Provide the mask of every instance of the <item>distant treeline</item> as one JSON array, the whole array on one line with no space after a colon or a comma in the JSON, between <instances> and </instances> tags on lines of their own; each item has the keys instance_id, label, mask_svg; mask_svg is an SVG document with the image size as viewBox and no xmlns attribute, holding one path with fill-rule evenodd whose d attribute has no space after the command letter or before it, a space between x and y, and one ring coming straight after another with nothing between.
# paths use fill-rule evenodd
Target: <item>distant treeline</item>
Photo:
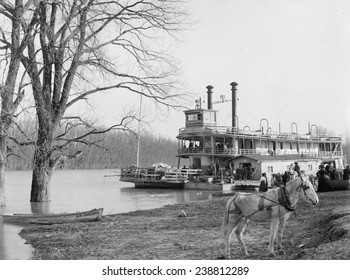
<instances>
[{"instance_id":1,"label":"distant treeline","mask_svg":"<svg viewBox=\"0 0 350 280\"><path fill-rule=\"evenodd\" d=\"M73 155L78 151L82 151L81 155L74 159L65 161L64 168L73 169L97 169L118 168L136 164L137 152L137 138L135 134L118 131L111 131L102 135L100 134L88 136L84 145L83 141L69 144L63 152L65 156ZM31 169L32 165L34 150L34 146L30 139L36 139L36 128L35 123L27 120L19 124L20 129L16 128L11 131L9 136L16 141L9 141L9 155L7 168L11 170L24 170ZM140 166L149 166L153 164L162 162L173 166L177 166L177 157L176 159L178 145L176 140L171 139L160 136L156 136L146 132L141 134L140 149ZM346 134L343 140L343 151L348 163L350 163L350 135ZM73 138L83 134L87 131L82 128L77 127L69 132L68 137ZM65 141L61 141L56 143L61 145Z\"/></svg>"},{"instance_id":2,"label":"distant treeline","mask_svg":"<svg viewBox=\"0 0 350 280\"><path fill-rule=\"evenodd\" d=\"M74 159L64 161L64 168L71 169L95 169L118 168L136 164L137 156L137 138L135 134L118 131L111 131L102 135L100 134L87 136L85 143L79 142L69 144L63 152L65 156L74 155L78 150L82 152L80 156ZM154 163L164 162L173 166L177 166L177 161L176 157L178 144L176 140L169 139L161 136L156 136L149 133L142 133L140 143L140 166L150 166ZM29 138L35 138L35 129L34 125L25 124L25 130L21 133L17 128L10 132L10 136L23 145L10 141L8 162L7 169L12 170L24 170L31 169L32 165L34 150L34 145L30 143ZM76 128L74 131L70 132L70 137L80 135L85 132L81 129ZM63 140L57 144L65 143Z\"/></svg>"}]
</instances>

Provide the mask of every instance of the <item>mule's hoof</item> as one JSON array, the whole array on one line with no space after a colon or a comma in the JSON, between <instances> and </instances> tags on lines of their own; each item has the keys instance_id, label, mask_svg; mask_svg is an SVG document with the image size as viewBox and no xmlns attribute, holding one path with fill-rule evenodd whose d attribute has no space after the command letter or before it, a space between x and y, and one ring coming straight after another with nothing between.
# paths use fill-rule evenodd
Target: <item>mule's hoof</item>
<instances>
[{"instance_id":1,"label":"mule's hoof","mask_svg":"<svg viewBox=\"0 0 350 280\"><path fill-rule=\"evenodd\" d=\"M283 250L279 250L278 253L280 255L286 255L286 252Z\"/></svg>"},{"instance_id":2,"label":"mule's hoof","mask_svg":"<svg viewBox=\"0 0 350 280\"><path fill-rule=\"evenodd\" d=\"M226 255L225 259L231 259L231 256L230 255Z\"/></svg>"},{"instance_id":3,"label":"mule's hoof","mask_svg":"<svg viewBox=\"0 0 350 280\"><path fill-rule=\"evenodd\" d=\"M249 257L250 256L248 252L244 252L244 256L247 257Z\"/></svg>"},{"instance_id":4,"label":"mule's hoof","mask_svg":"<svg viewBox=\"0 0 350 280\"><path fill-rule=\"evenodd\" d=\"M270 252L269 255L269 257L276 257L276 254L274 252Z\"/></svg>"}]
</instances>

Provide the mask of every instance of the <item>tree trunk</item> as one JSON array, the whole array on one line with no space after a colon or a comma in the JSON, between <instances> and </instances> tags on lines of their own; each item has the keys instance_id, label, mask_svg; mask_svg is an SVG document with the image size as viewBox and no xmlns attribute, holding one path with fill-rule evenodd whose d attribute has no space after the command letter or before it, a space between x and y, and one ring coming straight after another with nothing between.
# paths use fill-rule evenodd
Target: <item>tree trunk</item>
<instances>
[{"instance_id":1,"label":"tree trunk","mask_svg":"<svg viewBox=\"0 0 350 280\"><path fill-rule=\"evenodd\" d=\"M12 115L10 109L12 106L11 100L8 97L4 89L0 89L1 102L0 123L0 207L6 205L5 196L5 172L7 161L7 149L8 133L10 125L12 121Z\"/></svg>"},{"instance_id":2,"label":"tree trunk","mask_svg":"<svg viewBox=\"0 0 350 280\"><path fill-rule=\"evenodd\" d=\"M35 161L33 171L31 190L31 195L30 202L46 202L50 201L50 182L53 170L50 164L50 158L42 155L42 153L40 150L40 147L38 147L35 152ZM40 160L37 155L37 154L41 154Z\"/></svg>"},{"instance_id":3,"label":"tree trunk","mask_svg":"<svg viewBox=\"0 0 350 280\"><path fill-rule=\"evenodd\" d=\"M35 149L33 167L33 172L31 190L31 195L30 202L46 202L50 201L50 182L54 167L52 163L51 157L52 151L52 139L53 131L46 126L43 132L43 129L39 129L37 144Z\"/></svg>"},{"instance_id":4,"label":"tree trunk","mask_svg":"<svg viewBox=\"0 0 350 280\"><path fill-rule=\"evenodd\" d=\"M6 140L6 134L4 135L3 131L1 128L0 135L0 207L1 207L6 205L5 192L5 170L7 157Z\"/></svg>"}]
</instances>

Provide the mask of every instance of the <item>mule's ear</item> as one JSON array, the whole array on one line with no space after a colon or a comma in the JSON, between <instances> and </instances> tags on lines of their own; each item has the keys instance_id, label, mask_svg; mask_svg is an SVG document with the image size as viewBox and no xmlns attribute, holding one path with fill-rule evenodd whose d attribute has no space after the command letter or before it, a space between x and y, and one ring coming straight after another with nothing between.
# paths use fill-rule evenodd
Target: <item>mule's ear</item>
<instances>
[{"instance_id":1,"label":"mule's ear","mask_svg":"<svg viewBox=\"0 0 350 280\"><path fill-rule=\"evenodd\" d=\"M308 178L310 182L313 182L313 178L314 180L313 175L309 174L311 175L308 175Z\"/></svg>"},{"instance_id":2,"label":"mule's ear","mask_svg":"<svg viewBox=\"0 0 350 280\"><path fill-rule=\"evenodd\" d=\"M300 171L300 175L303 180L308 180L309 178L310 177L306 174L305 170L301 170L303 171Z\"/></svg>"}]
</instances>

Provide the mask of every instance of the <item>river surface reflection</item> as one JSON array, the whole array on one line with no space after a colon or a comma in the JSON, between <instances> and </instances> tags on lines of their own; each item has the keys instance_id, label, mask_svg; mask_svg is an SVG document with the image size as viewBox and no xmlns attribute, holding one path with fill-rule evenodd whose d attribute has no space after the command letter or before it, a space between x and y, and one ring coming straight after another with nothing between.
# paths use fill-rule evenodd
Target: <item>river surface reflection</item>
<instances>
[{"instance_id":1,"label":"river surface reflection","mask_svg":"<svg viewBox=\"0 0 350 280\"><path fill-rule=\"evenodd\" d=\"M157 208L165 205L206 199L211 198L212 193L207 191L150 189L135 189L132 184L119 181L119 177L105 177L105 175L113 175L114 173L110 170L59 170L53 173L50 190L51 194L51 202L45 203L29 203L30 193L31 171L9 171L6 175L6 187L5 191L6 199L6 207L0 208L0 213L51 213L72 212L88 210L94 208L104 207L104 215L139 210ZM21 226L3 223L0 217L0 260L29 259L33 250L31 246L24 244L24 240L18 234L22 228Z\"/></svg>"}]
</instances>

